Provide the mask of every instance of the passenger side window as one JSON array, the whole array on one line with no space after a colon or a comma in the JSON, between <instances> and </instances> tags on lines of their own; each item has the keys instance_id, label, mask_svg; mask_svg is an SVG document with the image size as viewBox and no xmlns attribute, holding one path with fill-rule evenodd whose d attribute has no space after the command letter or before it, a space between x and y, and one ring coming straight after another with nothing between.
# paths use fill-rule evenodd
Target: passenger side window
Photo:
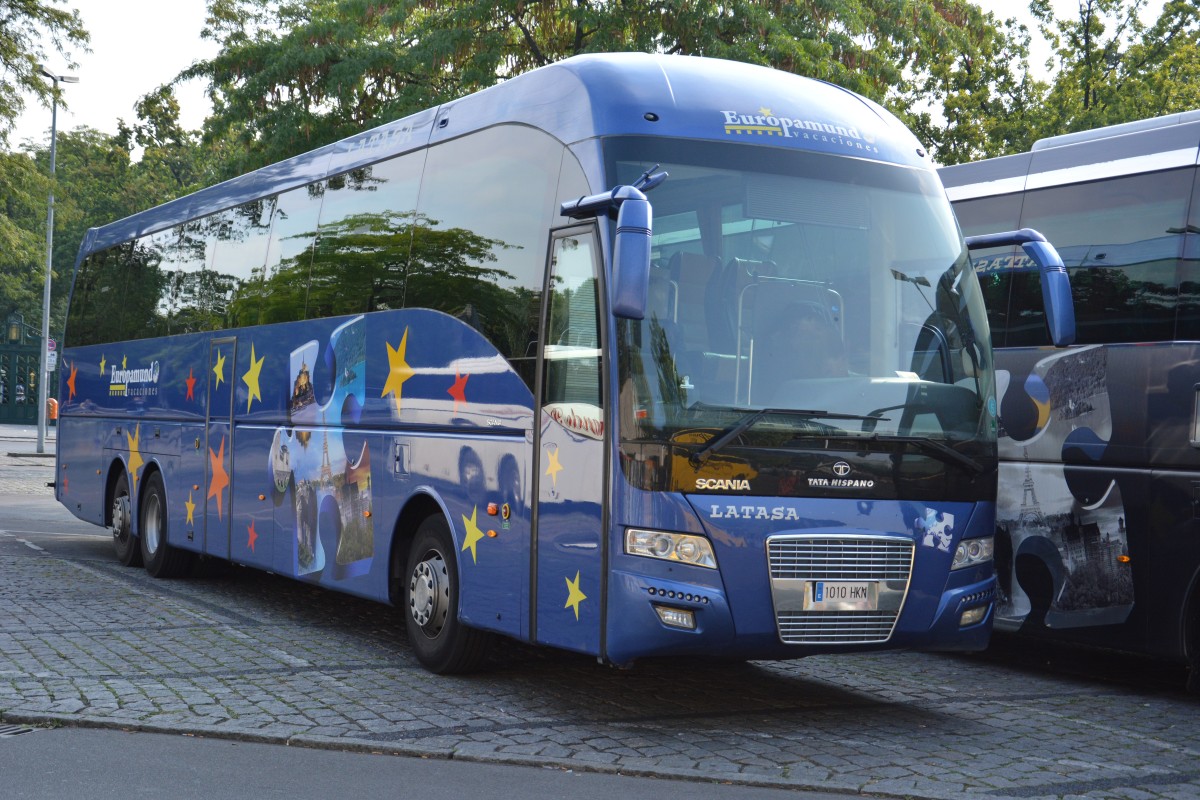
<instances>
[{"instance_id":1,"label":"passenger side window","mask_svg":"<svg viewBox=\"0 0 1200 800\"><path fill-rule=\"evenodd\" d=\"M1174 337L1180 259L1193 170L1189 169L1124 177L1098 182L1055 187L1026 193L1021 225L1039 230L1058 250L1069 272L1074 299L1078 344L1163 341ZM1009 345L1048 345L1038 272L1030 270L1015 274L1010 305Z\"/></svg>"}]
</instances>

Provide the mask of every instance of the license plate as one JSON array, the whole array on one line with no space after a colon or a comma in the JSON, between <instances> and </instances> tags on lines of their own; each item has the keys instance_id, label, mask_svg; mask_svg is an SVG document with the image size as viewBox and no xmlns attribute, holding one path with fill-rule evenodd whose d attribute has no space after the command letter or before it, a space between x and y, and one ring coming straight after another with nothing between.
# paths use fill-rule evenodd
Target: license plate
<instances>
[{"instance_id":1,"label":"license plate","mask_svg":"<svg viewBox=\"0 0 1200 800\"><path fill-rule=\"evenodd\" d=\"M820 611L837 611L878 610L878 586L876 581L809 581L805 599L805 610Z\"/></svg>"}]
</instances>

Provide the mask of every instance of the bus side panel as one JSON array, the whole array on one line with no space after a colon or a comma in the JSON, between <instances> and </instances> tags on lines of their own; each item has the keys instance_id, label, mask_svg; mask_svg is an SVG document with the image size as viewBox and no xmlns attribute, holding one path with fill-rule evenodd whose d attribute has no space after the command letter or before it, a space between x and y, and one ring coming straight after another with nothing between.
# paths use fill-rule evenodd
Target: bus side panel
<instances>
[{"instance_id":1,"label":"bus side panel","mask_svg":"<svg viewBox=\"0 0 1200 800\"><path fill-rule=\"evenodd\" d=\"M109 461L105 456L103 447L110 421L76 416L64 416L59 419L56 445L58 470L55 489L57 497L73 514L81 519L101 526L105 525L106 513L105 483Z\"/></svg>"},{"instance_id":2,"label":"bus side panel","mask_svg":"<svg viewBox=\"0 0 1200 800\"><path fill-rule=\"evenodd\" d=\"M1152 475L1145 518L1145 530L1153 557L1148 568L1134 571L1137 577L1143 575L1153 590L1147 589L1145 595L1153 598L1154 602L1146 611L1146 648L1151 654L1178 659L1184 655L1184 620L1188 607L1188 591L1197 591L1200 569L1200 473L1155 471Z\"/></svg>"}]
</instances>

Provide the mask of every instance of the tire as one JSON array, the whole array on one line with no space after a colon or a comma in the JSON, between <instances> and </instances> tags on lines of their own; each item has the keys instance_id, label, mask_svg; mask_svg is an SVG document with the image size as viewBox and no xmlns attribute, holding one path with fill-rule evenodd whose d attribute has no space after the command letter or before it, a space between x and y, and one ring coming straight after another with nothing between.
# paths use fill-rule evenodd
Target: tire
<instances>
[{"instance_id":1,"label":"tire","mask_svg":"<svg viewBox=\"0 0 1200 800\"><path fill-rule=\"evenodd\" d=\"M127 475L123 471L118 478L114 489L111 513L112 521L110 529L112 533L114 549L117 560L123 565L129 567L142 567L142 555L138 539L132 533L132 508Z\"/></svg>"},{"instance_id":2,"label":"tire","mask_svg":"<svg viewBox=\"0 0 1200 800\"><path fill-rule=\"evenodd\" d=\"M409 552L408 573L403 590L403 603L407 635L417 659L428 670L436 674L460 674L477 670L485 658L492 638L490 634L464 625L457 618L459 591L455 551L448 525L441 515L425 518L419 526Z\"/></svg>"},{"instance_id":3,"label":"tire","mask_svg":"<svg viewBox=\"0 0 1200 800\"><path fill-rule=\"evenodd\" d=\"M192 553L171 546L168 542L168 517L164 484L160 473L154 471L147 479L139 507L139 537L142 559L148 573L155 578L167 579L181 575L191 566Z\"/></svg>"}]
</instances>

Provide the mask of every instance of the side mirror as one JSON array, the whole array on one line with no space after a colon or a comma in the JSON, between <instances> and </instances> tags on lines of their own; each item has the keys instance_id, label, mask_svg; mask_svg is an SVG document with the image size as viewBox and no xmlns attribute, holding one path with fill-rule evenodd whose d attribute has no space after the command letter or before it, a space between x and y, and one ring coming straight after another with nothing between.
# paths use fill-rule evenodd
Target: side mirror
<instances>
[{"instance_id":1,"label":"side mirror","mask_svg":"<svg viewBox=\"0 0 1200 800\"><path fill-rule=\"evenodd\" d=\"M1039 267L1044 308L1051 341L1055 347L1066 347L1074 342L1076 334L1073 300L1067 271L1056 249L1037 231L1028 228L1020 230L965 238L968 250L1019 245Z\"/></svg>"},{"instance_id":2,"label":"side mirror","mask_svg":"<svg viewBox=\"0 0 1200 800\"><path fill-rule=\"evenodd\" d=\"M643 195L641 198L628 197L622 202L618 212L613 259L612 313L618 317L640 320L645 317L651 256L652 212L650 204Z\"/></svg>"},{"instance_id":3,"label":"side mirror","mask_svg":"<svg viewBox=\"0 0 1200 800\"><path fill-rule=\"evenodd\" d=\"M630 319L643 319L646 311L649 274L651 260L652 208L644 193L661 184L668 176L665 172L655 173L648 169L633 185L621 185L605 193L583 197L577 200L561 203L560 214L573 218L584 218L617 209L616 230L611 281L611 310L615 316Z\"/></svg>"}]
</instances>

